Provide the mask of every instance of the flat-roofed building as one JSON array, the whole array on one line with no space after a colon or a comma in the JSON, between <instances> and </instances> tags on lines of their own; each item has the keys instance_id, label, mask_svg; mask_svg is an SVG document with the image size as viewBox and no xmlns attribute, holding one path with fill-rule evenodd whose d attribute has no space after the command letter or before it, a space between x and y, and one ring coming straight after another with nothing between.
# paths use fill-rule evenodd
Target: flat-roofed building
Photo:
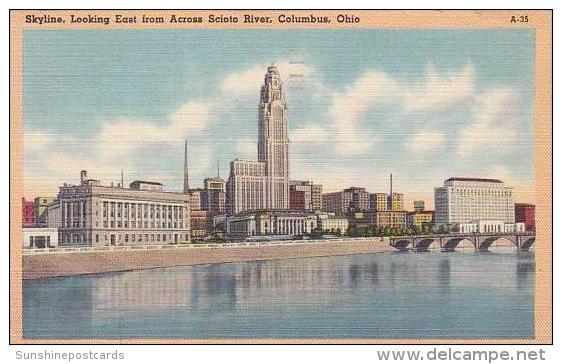
<instances>
[{"instance_id":1,"label":"flat-roofed building","mask_svg":"<svg viewBox=\"0 0 562 364\"><path fill-rule=\"evenodd\" d=\"M24 198L22 196L22 225L30 225L35 223L35 205L33 201L28 201Z\"/></svg>"},{"instance_id":2,"label":"flat-roofed building","mask_svg":"<svg viewBox=\"0 0 562 364\"><path fill-rule=\"evenodd\" d=\"M377 227L404 228L406 228L406 219L407 211L376 211L374 214L374 222Z\"/></svg>"},{"instance_id":3,"label":"flat-roofed building","mask_svg":"<svg viewBox=\"0 0 562 364\"><path fill-rule=\"evenodd\" d=\"M526 230L531 231L535 231L535 205L526 203L515 203L515 223L524 223L526 227Z\"/></svg>"},{"instance_id":4,"label":"flat-roofed building","mask_svg":"<svg viewBox=\"0 0 562 364\"><path fill-rule=\"evenodd\" d=\"M199 188L193 188L195 189L190 189L188 190L188 194L190 197L190 207L191 211L197 211L202 210L202 192L203 190Z\"/></svg>"},{"instance_id":5,"label":"flat-roofed building","mask_svg":"<svg viewBox=\"0 0 562 364\"><path fill-rule=\"evenodd\" d=\"M312 190L311 195L311 205L312 203L311 209L314 211L321 211L322 209L322 192L323 188L322 185L316 184L312 184L311 189Z\"/></svg>"},{"instance_id":6,"label":"flat-roofed building","mask_svg":"<svg viewBox=\"0 0 562 364\"><path fill-rule=\"evenodd\" d=\"M37 249L57 247L58 245L58 232L56 228L50 228L43 226L27 226L22 228L22 247L25 249Z\"/></svg>"},{"instance_id":7,"label":"flat-roofed building","mask_svg":"<svg viewBox=\"0 0 562 364\"><path fill-rule=\"evenodd\" d=\"M55 199L54 197L48 197L42 196L44 197L36 197L34 201L35 209L35 223L44 224L46 223L46 214L47 206L51 204Z\"/></svg>"},{"instance_id":8,"label":"flat-roofed building","mask_svg":"<svg viewBox=\"0 0 562 364\"><path fill-rule=\"evenodd\" d=\"M323 211L335 213L339 215L345 214L350 212L365 211L369 211L370 207L370 195L365 188L357 187L351 187L342 191L329 193L323 195Z\"/></svg>"},{"instance_id":9,"label":"flat-roofed building","mask_svg":"<svg viewBox=\"0 0 562 364\"><path fill-rule=\"evenodd\" d=\"M266 163L262 162L235 160L230 163L230 175L227 183L228 209L229 214L233 215L245 211L258 210L266 208L266 189L267 185L266 172Z\"/></svg>"},{"instance_id":10,"label":"flat-roofed building","mask_svg":"<svg viewBox=\"0 0 562 364\"><path fill-rule=\"evenodd\" d=\"M412 212L407 212L407 228L413 228L415 227L420 229L425 226L429 226L433 225L434 221L434 215L435 215L434 211L416 211Z\"/></svg>"},{"instance_id":11,"label":"flat-roofed building","mask_svg":"<svg viewBox=\"0 0 562 364\"><path fill-rule=\"evenodd\" d=\"M370 210L375 211L383 211L388 209L387 193L373 193L371 194L370 195Z\"/></svg>"},{"instance_id":12,"label":"flat-roofed building","mask_svg":"<svg viewBox=\"0 0 562 364\"><path fill-rule=\"evenodd\" d=\"M415 200L413 203L415 213L416 212L420 212L425 211L425 201L421 200Z\"/></svg>"},{"instance_id":13,"label":"flat-roofed building","mask_svg":"<svg viewBox=\"0 0 562 364\"><path fill-rule=\"evenodd\" d=\"M189 194L165 192L159 182L135 181L130 184L130 188L101 186L99 181L86 178L86 171L82 171L80 185L66 185L61 187L57 197L59 205L58 211L55 207L53 213L60 213L59 242L61 246L79 245L84 246L157 244L166 244L185 243L190 241L190 211L189 206L190 198ZM52 216L53 221L57 220L57 216Z\"/></svg>"},{"instance_id":14,"label":"flat-roofed building","mask_svg":"<svg viewBox=\"0 0 562 364\"><path fill-rule=\"evenodd\" d=\"M191 225L190 227L192 240L193 239L204 237L209 233L209 219L208 212L203 210L197 211L191 211L190 220Z\"/></svg>"},{"instance_id":15,"label":"flat-roofed building","mask_svg":"<svg viewBox=\"0 0 562 364\"><path fill-rule=\"evenodd\" d=\"M498 220L508 223L514 223L515 219L514 212L514 205L511 187L506 187L503 181L497 179L457 177L453 177L446 180L443 187L439 187L435 188L435 220L436 224L450 224L467 223L478 220Z\"/></svg>"},{"instance_id":16,"label":"flat-roofed building","mask_svg":"<svg viewBox=\"0 0 562 364\"><path fill-rule=\"evenodd\" d=\"M343 218L327 215L329 214L318 214L318 224L317 228L323 232L328 232L345 234L347 232L349 225L348 218Z\"/></svg>"},{"instance_id":17,"label":"flat-roofed building","mask_svg":"<svg viewBox=\"0 0 562 364\"><path fill-rule=\"evenodd\" d=\"M204 187L200 194L201 198L201 209L210 212L214 214L219 213L224 213L226 210L226 182L222 178L218 177L212 178L206 178L204 181Z\"/></svg>"}]
</instances>

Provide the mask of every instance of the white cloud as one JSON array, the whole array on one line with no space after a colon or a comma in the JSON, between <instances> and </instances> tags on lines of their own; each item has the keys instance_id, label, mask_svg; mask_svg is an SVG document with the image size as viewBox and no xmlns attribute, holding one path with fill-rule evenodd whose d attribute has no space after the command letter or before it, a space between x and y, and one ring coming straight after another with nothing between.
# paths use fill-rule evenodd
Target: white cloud
<instances>
[{"instance_id":1,"label":"white cloud","mask_svg":"<svg viewBox=\"0 0 562 364\"><path fill-rule=\"evenodd\" d=\"M329 111L334 129L334 138L336 150L341 154L350 156L362 154L368 152L376 140L373 135L368 135L365 129L361 127L360 123L361 119L371 106L391 101L400 96L400 85L390 77L383 73L374 71L368 71L361 76L350 86L343 91L334 95L332 104Z\"/></svg>"},{"instance_id":2,"label":"white cloud","mask_svg":"<svg viewBox=\"0 0 562 364\"><path fill-rule=\"evenodd\" d=\"M434 131L423 131L416 134L406 141L406 147L409 151L417 153L421 153L430 152L438 150L443 146L445 139L445 134L440 132Z\"/></svg>"},{"instance_id":3,"label":"white cloud","mask_svg":"<svg viewBox=\"0 0 562 364\"><path fill-rule=\"evenodd\" d=\"M488 151L499 153L506 152L513 144L517 137L517 132L513 125L512 119L513 113L517 105L517 95L513 90L505 89L497 89L486 92L476 97L473 108L473 115L472 122L459 132L458 138L457 153L464 155L469 155L484 148Z\"/></svg>"},{"instance_id":4,"label":"white cloud","mask_svg":"<svg viewBox=\"0 0 562 364\"><path fill-rule=\"evenodd\" d=\"M364 73L351 85L341 92L334 93L330 114L334 135L334 141L336 149L341 155L355 156L371 152L377 140L376 135L366 131L374 128L366 128L363 119L368 112L383 105L395 104L396 109L406 113L432 112L445 109L470 98L473 92L474 67L469 64L459 71L455 73L440 75L433 66L429 65L425 74L418 83L408 83L394 78L382 72L371 70ZM415 140L417 147L424 151L433 149L444 141L443 137L432 134L432 145L427 141ZM372 124L378 120L370 120Z\"/></svg>"},{"instance_id":5,"label":"white cloud","mask_svg":"<svg viewBox=\"0 0 562 364\"><path fill-rule=\"evenodd\" d=\"M328 141L330 138L331 134L329 130L322 126L317 124L310 124L304 127L296 129L291 133L290 137L291 143L322 143Z\"/></svg>"},{"instance_id":6,"label":"white cloud","mask_svg":"<svg viewBox=\"0 0 562 364\"><path fill-rule=\"evenodd\" d=\"M438 73L433 65L428 66L425 76L419 84L409 88L404 88L404 107L406 111L414 112L419 111L433 111L447 108L452 105L469 97L473 92L474 67L468 63L460 72L442 75Z\"/></svg>"},{"instance_id":7,"label":"white cloud","mask_svg":"<svg viewBox=\"0 0 562 364\"><path fill-rule=\"evenodd\" d=\"M49 134L37 132L29 132L24 134L23 144L25 152L37 152L46 149L53 140L53 139Z\"/></svg>"}]
</instances>

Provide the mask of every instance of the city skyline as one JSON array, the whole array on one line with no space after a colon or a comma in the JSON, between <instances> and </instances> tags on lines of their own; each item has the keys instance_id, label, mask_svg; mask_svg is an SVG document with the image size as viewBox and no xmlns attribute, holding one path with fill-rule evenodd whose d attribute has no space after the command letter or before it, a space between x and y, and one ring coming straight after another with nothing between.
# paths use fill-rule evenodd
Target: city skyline
<instances>
[{"instance_id":1,"label":"city skyline","mask_svg":"<svg viewBox=\"0 0 562 364\"><path fill-rule=\"evenodd\" d=\"M240 31L221 31L225 37L216 37L215 52L199 38L217 31L192 31L188 33L180 31L148 31L132 34L116 31L91 34L83 32L49 34L49 44L43 44L44 32L36 31L25 33L24 164L24 196L54 195L61 184L73 181L76 170L87 169L104 181L119 181L121 168L129 179L161 180L168 190L182 191L182 143L186 137L189 143L190 185L200 186L203 178L214 175L217 159L225 172L231 159L254 160L257 150L257 101L265 67L274 61L284 81L289 108L289 136L291 143L291 179L311 180L324 186L325 193L356 185L373 192L387 191L387 174L395 173L395 190L404 193L409 205L417 198L433 203L433 189L451 176L497 177L514 187L518 201L534 202L533 103L533 90L525 83L533 78L533 35L527 31L353 31L353 43L330 41L330 31L283 31L259 32L245 31L240 43ZM398 39L401 46L389 53L380 45ZM157 47L158 51L139 51L142 44ZM89 68L87 57L94 56L96 69ZM276 45L265 52L263 45L274 40ZM204 50L188 53L193 46L203 46ZM74 55L85 62L64 61ZM228 43L236 36L238 51ZM283 37L297 32L303 37ZM103 46L106 54L96 53Z\"/></svg>"}]
</instances>

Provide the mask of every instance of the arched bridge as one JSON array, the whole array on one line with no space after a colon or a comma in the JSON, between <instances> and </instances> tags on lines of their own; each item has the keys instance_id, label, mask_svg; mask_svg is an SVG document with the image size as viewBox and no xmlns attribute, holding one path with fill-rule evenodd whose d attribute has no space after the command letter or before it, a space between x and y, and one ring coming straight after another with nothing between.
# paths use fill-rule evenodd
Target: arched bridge
<instances>
[{"instance_id":1,"label":"arched bridge","mask_svg":"<svg viewBox=\"0 0 562 364\"><path fill-rule=\"evenodd\" d=\"M535 232L514 232L512 233L457 233L393 237L390 238L390 245L399 250L428 251L430 247L438 247L443 251L454 251L457 246L463 241L468 241L479 251L487 251L492 244L500 239L504 239L510 242L520 251L527 251L535 242Z\"/></svg>"}]
</instances>

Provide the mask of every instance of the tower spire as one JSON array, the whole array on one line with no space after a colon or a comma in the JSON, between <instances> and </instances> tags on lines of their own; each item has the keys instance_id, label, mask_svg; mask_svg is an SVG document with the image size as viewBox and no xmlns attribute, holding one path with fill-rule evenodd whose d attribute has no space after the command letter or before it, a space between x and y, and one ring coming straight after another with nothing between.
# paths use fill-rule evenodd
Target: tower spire
<instances>
[{"instance_id":1,"label":"tower spire","mask_svg":"<svg viewBox=\"0 0 562 364\"><path fill-rule=\"evenodd\" d=\"M184 176L183 187L183 191L184 195L189 193L189 187L188 168L187 149L187 139L185 140L184 149Z\"/></svg>"}]
</instances>

